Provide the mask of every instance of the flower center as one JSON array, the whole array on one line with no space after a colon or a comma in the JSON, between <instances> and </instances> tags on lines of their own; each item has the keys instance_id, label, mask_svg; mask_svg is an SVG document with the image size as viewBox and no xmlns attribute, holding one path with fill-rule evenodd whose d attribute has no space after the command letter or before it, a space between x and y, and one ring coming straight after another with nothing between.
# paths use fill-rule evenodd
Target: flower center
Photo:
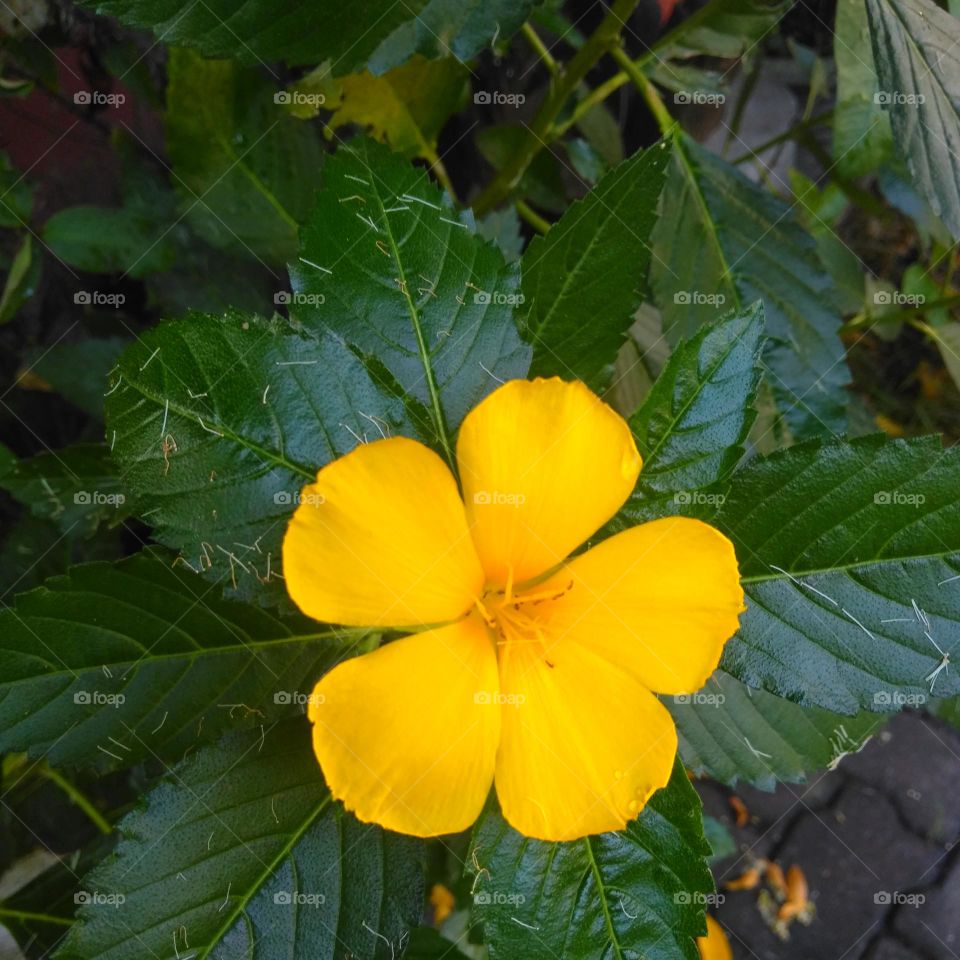
<instances>
[{"instance_id":1,"label":"flower center","mask_svg":"<svg viewBox=\"0 0 960 960\"><path fill-rule=\"evenodd\" d=\"M481 599L476 599L476 607L491 632L502 665L512 647L521 645L528 646L533 645L548 667L553 668L544 634L543 623L537 615L543 604L560 599L573 587L573 580L564 586L524 589L514 592L512 580L508 580L506 587L487 587Z\"/></svg>"}]
</instances>

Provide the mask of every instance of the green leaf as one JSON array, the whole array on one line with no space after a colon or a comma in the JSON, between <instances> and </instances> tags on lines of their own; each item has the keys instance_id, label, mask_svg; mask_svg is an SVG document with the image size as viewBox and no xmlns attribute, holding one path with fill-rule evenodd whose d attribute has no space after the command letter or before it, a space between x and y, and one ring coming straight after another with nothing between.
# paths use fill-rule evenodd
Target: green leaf
<instances>
[{"instance_id":1,"label":"green leaf","mask_svg":"<svg viewBox=\"0 0 960 960\"><path fill-rule=\"evenodd\" d=\"M678 762L669 785L654 795L639 816L622 831L592 836L573 842L549 843L524 837L507 825L498 811L487 811L474 829L472 857L474 917L483 923L491 959L554 960L558 957L643 957L647 960L696 960L699 956L694 938L704 933L704 905L714 886L705 860L711 850L704 836L700 801Z\"/></svg>"},{"instance_id":2,"label":"green leaf","mask_svg":"<svg viewBox=\"0 0 960 960\"><path fill-rule=\"evenodd\" d=\"M359 823L336 807L325 788L309 742L308 723L297 721L275 727L262 740L260 732L240 734L188 757L148 794L145 805L125 817L118 826L121 838L114 854L84 878L79 919L55 955L60 960L141 960L145 955L203 960L240 956L254 960L299 956L369 960L388 958L419 915L423 894L421 842Z\"/></svg>"},{"instance_id":3,"label":"green leaf","mask_svg":"<svg viewBox=\"0 0 960 960\"><path fill-rule=\"evenodd\" d=\"M168 222L162 222L155 211L147 211L134 206L107 208L92 206L77 206L60 211L49 219L43 229L44 241L57 257L80 270L97 273L123 272L137 278L172 267L177 253L177 247Z\"/></svg>"},{"instance_id":4,"label":"green leaf","mask_svg":"<svg viewBox=\"0 0 960 960\"><path fill-rule=\"evenodd\" d=\"M63 341L26 354L24 365L70 402L97 420L103 420L104 395L108 388L107 379L119 356L130 341L122 336L101 338L89 338L73 342Z\"/></svg>"},{"instance_id":5,"label":"green leaf","mask_svg":"<svg viewBox=\"0 0 960 960\"><path fill-rule=\"evenodd\" d=\"M865 270L860 258L838 235L837 226L849 207L849 202L843 190L836 181L829 181L821 191L813 181L797 170L790 170L788 177L802 225L815 239L821 261L832 276L838 309L845 315L857 314L863 308L865 292Z\"/></svg>"},{"instance_id":6,"label":"green leaf","mask_svg":"<svg viewBox=\"0 0 960 960\"><path fill-rule=\"evenodd\" d=\"M631 157L606 175L584 199L574 202L546 236L534 237L522 259L522 336L534 346L531 374L583 380L595 390L605 384L640 302L650 259L649 237L657 218L657 206L669 156L665 140Z\"/></svg>"},{"instance_id":7,"label":"green leaf","mask_svg":"<svg viewBox=\"0 0 960 960\"><path fill-rule=\"evenodd\" d=\"M932 704L934 714L960 730L960 697L954 697L949 699L938 701Z\"/></svg>"},{"instance_id":8,"label":"green leaf","mask_svg":"<svg viewBox=\"0 0 960 960\"><path fill-rule=\"evenodd\" d=\"M113 560L129 547L124 541L120 528L100 528L93 537L87 539L65 535L53 521L40 519L27 511L21 511L19 518L0 525L0 599L6 605L15 592L23 592L42 583L45 578L61 574L72 565L97 560Z\"/></svg>"},{"instance_id":9,"label":"green leaf","mask_svg":"<svg viewBox=\"0 0 960 960\"><path fill-rule=\"evenodd\" d=\"M845 178L854 179L876 170L891 150L892 136L889 121L880 104L876 102L877 78L871 46L866 7L862 0L837 0L834 38L834 53L836 65L837 104L833 127L833 156L838 173Z\"/></svg>"},{"instance_id":10,"label":"green leaf","mask_svg":"<svg viewBox=\"0 0 960 960\"><path fill-rule=\"evenodd\" d=\"M562 141L563 147L566 151L571 165L577 176L591 187L595 187L597 183L609 169L602 158L584 138L577 137Z\"/></svg>"},{"instance_id":11,"label":"green leaf","mask_svg":"<svg viewBox=\"0 0 960 960\"><path fill-rule=\"evenodd\" d=\"M275 98L275 88L256 70L242 68L232 61L207 61L188 50L173 48L169 54L167 100L167 145L184 214L197 232L210 244L253 254L271 263L281 264L296 251L296 230L309 211L321 157L319 142L313 128L294 119Z\"/></svg>"},{"instance_id":12,"label":"green leaf","mask_svg":"<svg viewBox=\"0 0 960 960\"><path fill-rule=\"evenodd\" d=\"M102 767L126 767L146 757L178 758L198 741L211 740L230 728L251 726L267 719L299 714L317 679L347 653L350 634L323 629L302 617L278 617L259 608L220 598L218 590L180 566L139 555L115 564L95 563L78 566L17 597L11 607L0 610L0 752L29 750L56 765L98 764Z\"/></svg>"},{"instance_id":13,"label":"green leaf","mask_svg":"<svg viewBox=\"0 0 960 960\"><path fill-rule=\"evenodd\" d=\"M817 769L835 765L843 756L857 751L884 721L870 712L847 717L816 708L807 708L762 690L752 690L722 670L718 670L699 693L662 698L676 722L680 741L679 752L685 766L699 775L705 775L731 786L740 781L770 791L779 782L800 782Z\"/></svg>"},{"instance_id":14,"label":"green leaf","mask_svg":"<svg viewBox=\"0 0 960 960\"><path fill-rule=\"evenodd\" d=\"M389 145L392 150L408 159L418 157L437 161L436 144L441 130L451 115L462 107L469 88L469 74L463 64L452 58L430 61L419 57L378 77L368 72L338 77L331 82L339 95L335 110L326 125L334 130L353 123L365 128L378 140Z\"/></svg>"},{"instance_id":15,"label":"green leaf","mask_svg":"<svg viewBox=\"0 0 960 960\"><path fill-rule=\"evenodd\" d=\"M760 377L760 356L763 345L764 311L759 303L743 312L732 312L702 328L694 337L679 343L639 410L629 420L643 463L636 488L618 516L616 524L622 527L673 514L710 518L723 500L729 476L743 454L743 445L754 418L753 402Z\"/></svg>"},{"instance_id":16,"label":"green leaf","mask_svg":"<svg viewBox=\"0 0 960 960\"><path fill-rule=\"evenodd\" d=\"M24 175L13 165L5 152L0 151L0 227L15 229L21 229L30 218L33 205L33 192Z\"/></svg>"},{"instance_id":17,"label":"green leaf","mask_svg":"<svg viewBox=\"0 0 960 960\"><path fill-rule=\"evenodd\" d=\"M652 388L653 384L670 356L670 346L663 335L660 312L650 303L645 303L640 308L630 329L628 339L618 356L614 369L613 383L604 398L626 418L636 412Z\"/></svg>"},{"instance_id":18,"label":"green leaf","mask_svg":"<svg viewBox=\"0 0 960 960\"><path fill-rule=\"evenodd\" d=\"M661 217L654 230L651 281L657 302L663 313L664 329L673 340L692 335L706 319L711 319L721 307L741 309L759 298L764 301L768 341L765 356L767 378L783 414L797 439L842 431L845 421L846 399L843 388L847 378L832 281L819 259L815 240L798 225L796 213L766 189L759 188L731 166L685 136L678 133L665 192L671 199L668 216Z\"/></svg>"},{"instance_id":19,"label":"green leaf","mask_svg":"<svg viewBox=\"0 0 960 960\"><path fill-rule=\"evenodd\" d=\"M951 321L939 326L926 325L926 330L930 337L934 339L940 351L944 364L954 383L960 389L960 322Z\"/></svg>"},{"instance_id":20,"label":"green leaf","mask_svg":"<svg viewBox=\"0 0 960 960\"><path fill-rule=\"evenodd\" d=\"M514 263L520 260L524 246L524 241L521 231L521 224L515 206L509 206L491 211L477 222L477 233L482 237L498 246L507 262Z\"/></svg>"},{"instance_id":21,"label":"green leaf","mask_svg":"<svg viewBox=\"0 0 960 960\"><path fill-rule=\"evenodd\" d=\"M792 5L790 0L713 0L679 23L656 44L657 60L682 59L705 55L727 59L736 59L749 53L756 45L778 22Z\"/></svg>"},{"instance_id":22,"label":"green leaf","mask_svg":"<svg viewBox=\"0 0 960 960\"><path fill-rule=\"evenodd\" d=\"M577 128L584 137L565 142L569 150L570 142L579 141L585 143L596 158L596 162L604 171L624 162L624 149L620 124L606 101L597 104L577 120Z\"/></svg>"},{"instance_id":23,"label":"green leaf","mask_svg":"<svg viewBox=\"0 0 960 960\"><path fill-rule=\"evenodd\" d=\"M76 532L80 536L90 536L101 523L116 525L128 515L124 490L107 446L103 444L78 444L58 451L50 451L20 461L9 471L0 476L0 488L5 489L36 516L53 520L64 533Z\"/></svg>"},{"instance_id":24,"label":"green leaf","mask_svg":"<svg viewBox=\"0 0 960 960\"><path fill-rule=\"evenodd\" d=\"M0 479L4 478L7 473L12 469L17 462L17 458L9 448L0 442Z\"/></svg>"},{"instance_id":25,"label":"green leaf","mask_svg":"<svg viewBox=\"0 0 960 960\"><path fill-rule=\"evenodd\" d=\"M503 380L525 376L531 351L521 343L512 315L518 288L517 267L507 265L499 249L477 235L470 211L457 212L447 197L429 181L426 174L371 140L361 139L339 150L326 164L316 208L301 232L300 257L290 268L295 293L293 305L297 317L309 331L330 331L363 353L378 357L402 390L429 410L433 434L430 440L450 455L450 437L467 411Z\"/></svg>"},{"instance_id":26,"label":"green leaf","mask_svg":"<svg viewBox=\"0 0 960 960\"><path fill-rule=\"evenodd\" d=\"M177 261L170 270L149 276L147 282L151 304L162 317L177 317L193 311L219 314L233 309L256 313L272 312L278 290L277 274L265 263L257 263L245 249L235 253L210 246L187 229L179 240Z\"/></svg>"},{"instance_id":27,"label":"green leaf","mask_svg":"<svg viewBox=\"0 0 960 960\"><path fill-rule=\"evenodd\" d=\"M737 844L727 827L717 818L710 816L703 816L704 833L711 850L709 861L713 862L734 855L737 851Z\"/></svg>"},{"instance_id":28,"label":"green leaf","mask_svg":"<svg viewBox=\"0 0 960 960\"><path fill-rule=\"evenodd\" d=\"M32 235L27 234L23 238L11 263L0 296L0 325L7 323L14 317L22 305L33 293L36 287L40 270L40 260L33 257Z\"/></svg>"},{"instance_id":29,"label":"green leaf","mask_svg":"<svg viewBox=\"0 0 960 960\"><path fill-rule=\"evenodd\" d=\"M748 464L736 474L717 523L734 540L748 605L739 634L726 646L722 668L752 686L760 686L799 703L850 715L860 709L886 711L960 693L960 677L954 668L932 676L942 659L936 644L946 653L958 652L955 638L960 616L960 503L957 482L960 448L943 449L936 436L905 441L875 435L847 442L805 443Z\"/></svg>"},{"instance_id":30,"label":"green leaf","mask_svg":"<svg viewBox=\"0 0 960 960\"><path fill-rule=\"evenodd\" d=\"M251 0L238 8L235 0L209 0L200 4L187 0L84 0L85 4L130 25L152 28L165 43L197 47L206 57L234 57L249 64L282 59L293 65L315 64L330 58L341 72L368 65L378 74L409 59L415 52L430 57L451 56L468 61L497 36L504 40L520 27L535 5L535 0L470 0L454 3L449 0L416 0L386 7L380 0L360 0L348 7L334 0L293 0L280 10L268 0Z\"/></svg>"},{"instance_id":31,"label":"green leaf","mask_svg":"<svg viewBox=\"0 0 960 960\"><path fill-rule=\"evenodd\" d=\"M544 211L561 215L570 206L567 195L568 183L564 176L567 169L552 151L540 150L521 176L514 190L515 195L523 198ZM525 130L521 126L502 123L483 127L476 131L474 138L477 149L482 157L498 172L509 163L515 152L522 148L525 138Z\"/></svg>"},{"instance_id":32,"label":"green leaf","mask_svg":"<svg viewBox=\"0 0 960 960\"><path fill-rule=\"evenodd\" d=\"M914 182L955 237L960 239L960 21L927 0L866 0L881 97L889 113L895 141L910 170Z\"/></svg>"},{"instance_id":33,"label":"green leaf","mask_svg":"<svg viewBox=\"0 0 960 960\"><path fill-rule=\"evenodd\" d=\"M437 930L427 927L420 927L413 930L403 952L403 960L467 960L466 956L460 951L454 943L440 934Z\"/></svg>"},{"instance_id":34,"label":"green leaf","mask_svg":"<svg viewBox=\"0 0 960 960\"><path fill-rule=\"evenodd\" d=\"M227 580L244 596L257 596L263 603L285 600L279 560L282 536L303 487L321 466L352 449L359 440L397 432L417 437L416 425L407 418L404 402L383 390L380 371L328 334L297 332L281 317L269 321L232 312L220 317L198 315L162 324L144 334L119 360L106 401L106 432L139 515L154 526L158 541L180 551L187 564L217 580Z\"/></svg>"}]
</instances>

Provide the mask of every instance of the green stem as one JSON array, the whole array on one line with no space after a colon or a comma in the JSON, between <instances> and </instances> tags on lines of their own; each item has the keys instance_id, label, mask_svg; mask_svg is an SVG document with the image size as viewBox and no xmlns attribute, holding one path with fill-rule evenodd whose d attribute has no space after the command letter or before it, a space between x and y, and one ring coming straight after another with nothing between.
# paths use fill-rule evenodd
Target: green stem
<instances>
[{"instance_id":1,"label":"green stem","mask_svg":"<svg viewBox=\"0 0 960 960\"><path fill-rule=\"evenodd\" d=\"M813 117L798 122L785 131L769 139L756 147L750 148L743 154L732 161L735 166L750 160L760 159L760 155L775 146L792 139L821 124L827 122L833 117L834 109L832 108Z\"/></svg>"},{"instance_id":2,"label":"green stem","mask_svg":"<svg viewBox=\"0 0 960 960\"><path fill-rule=\"evenodd\" d=\"M478 196L473 205L477 214L482 215L500 204L517 184L532 160L547 141L554 122L570 97L576 92L587 73L618 39L624 25L640 0L615 0L600 24L568 64L559 70L553 89L541 105L531 124L526 128L524 139L492 181Z\"/></svg>"},{"instance_id":3,"label":"green stem","mask_svg":"<svg viewBox=\"0 0 960 960\"><path fill-rule=\"evenodd\" d=\"M607 99L611 94L624 85L628 78L621 72L608 79L592 90L577 103L567 119L552 126L550 139L557 139L573 126L595 107Z\"/></svg>"},{"instance_id":4,"label":"green stem","mask_svg":"<svg viewBox=\"0 0 960 960\"><path fill-rule=\"evenodd\" d=\"M884 313L878 316L861 315L847 322L841 329L841 333L848 333L860 332L867 326L900 322L907 322L931 337L937 339L936 328L922 321L916 321L917 315L926 313L938 309L951 309L960 305L960 294L943 298Z\"/></svg>"},{"instance_id":5,"label":"green stem","mask_svg":"<svg viewBox=\"0 0 960 960\"><path fill-rule=\"evenodd\" d=\"M71 782L56 770L45 764L40 768L38 772L59 787L77 807L81 809L102 834L109 835L112 831L112 826L102 815L88 798Z\"/></svg>"},{"instance_id":6,"label":"green stem","mask_svg":"<svg viewBox=\"0 0 960 960\"><path fill-rule=\"evenodd\" d=\"M448 434L434 369L422 326L419 311L409 291L406 274L395 235L390 222L386 215L382 197L378 197L380 205L380 214L386 227L386 234L392 258L400 275L398 281L401 293L406 303L422 366L432 409L432 417L437 434L438 441L442 447L445 458L451 469L455 469L456 463L451 442Z\"/></svg>"},{"instance_id":7,"label":"green stem","mask_svg":"<svg viewBox=\"0 0 960 960\"><path fill-rule=\"evenodd\" d=\"M70 927L73 922L70 918L60 917L46 914L0 907L0 919L6 918L16 920L41 922L66 927Z\"/></svg>"},{"instance_id":8,"label":"green stem","mask_svg":"<svg viewBox=\"0 0 960 960\"><path fill-rule=\"evenodd\" d=\"M498 181L509 179L504 170L477 199L484 204L484 211L494 206L502 200L517 181L539 150L564 134L586 114L631 80L625 68L609 78L584 96L574 107L569 117L561 121L551 123L541 135L540 142L533 150L517 158L511 169L512 182L505 186ZM712 0L660 38L639 57L631 62L637 70L644 71L653 61L661 60L661 52L682 40L684 36L715 15L716 8L727 0ZM580 86L573 84L569 93L574 93ZM559 107L553 116L559 116Z\"/></svg>"},{"instance_id":9,"label":"green stem","mask_svg":"<svg viewBox=\"0 0 960 960\"><path fill-rule=\"evenodd\" d=\"M633 83L643 97L664 135L668 135L676 124L663 102L658 92L642 70L618 44L610 49L610 53L613 58L622 68L624 72Z\"/></svg>"},{"instance_id":10,"label":"green stem","mask_svg":"<svg viewBox=\"0 0 960 960\"><path fill-rule=\"evenodd\" d=\"M544 64L548 71L555 77L558 73L560 68L557 62L529 22L525 22L522 27L522 32L532 48Z\"/></svg>"},{"instance_id":11,"label":"green stem","mask_svg":"<svg viewBox=\"0 0 960 960\"><path fill-rule=\"evenodd\" d=\"M840 173L836 163L819 142L807 129L800 129L797 142L809 151L829 174L834 182L839 185L848 198L869 213L881 219L889 221L892 216L888 207L870 192Z\"/></svg>"},{"instance_id":12,"label":"green stem","mask_svg":"<svg viewBox=\"0 0 960 960\"><path fill-rule=\"evenodd\" d=\"M638 58L631 61L636 69L643 70L652 62L661 59L660 51L669 48L684 36L697 28L701 23L710 19L716 12L716 8L726 0L712 0L690 16L683 20L667 33L662 36ZM630 76L624 68L606 80L578 104L571 117L555 128L557 135L564 132L587 112L630 81Z\"/></svg>"},{"instance_id":13,"label":"green stem","mask_svg":"<svg viewBox=\"0 0 960 960\"><path fill-rule=\"evenodd\" d=\"M541 234L546 234L551 227L551 223L534 211L525 201L519 199L515 201L516 209L520 217Z\"/></svg>"}]
</instances>

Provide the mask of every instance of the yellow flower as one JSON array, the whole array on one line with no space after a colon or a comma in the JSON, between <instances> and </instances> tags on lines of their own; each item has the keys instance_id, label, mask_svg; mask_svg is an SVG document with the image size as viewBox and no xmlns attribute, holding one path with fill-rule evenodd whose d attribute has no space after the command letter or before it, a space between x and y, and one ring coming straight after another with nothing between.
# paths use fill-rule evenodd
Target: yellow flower
<instances>
[{"instance_id":1,"label":"yellow flower","mask_svg":"<svg viewBox=\"0 0 960 960\"><path fill-rule=\"evenodd\" d=\"M729 942L721 925L710 914L706 915L707 932L706 936L697 939L697 944L701 960L733 960L733 955Z\"/></svg>"},{"instance_id":2,"label":"yellow flower","mask_svg":"<svg viewBox=\"0 0 960 960\"><path fill-rule=\"evenodd\" d=\"M460 428L456 450L462 491L444 462L425 445L400 437L368 443L321 469L304 493L284 537L283 564L289 593L304 613L319 620L354 626L420 630L337 666L320 680L309 703L314 747L331 792L361 819L407 834L429 836L462 831L478 817L494 780L503 815L518 832L546 840L565 840L623 828L671 776L678 736L670 714L653 693L687 694L700 688L718 664L724 642L736 632L744 601L732 544L715 529L696 520L670 517L625 530L571 559L569 555L616 513L635 487L641 461L627 423L582 384L555 379L507 382L470 412Z\"/></svg>"}]
</instances>

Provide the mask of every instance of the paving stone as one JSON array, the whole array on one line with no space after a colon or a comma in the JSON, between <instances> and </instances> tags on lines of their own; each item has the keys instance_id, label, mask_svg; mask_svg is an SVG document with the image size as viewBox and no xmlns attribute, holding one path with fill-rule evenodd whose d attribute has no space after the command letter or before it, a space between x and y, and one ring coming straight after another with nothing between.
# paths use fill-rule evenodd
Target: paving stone
<instances>
[{"instance_id":1,"label":"paving stone","mask_svg":"<svg viewBox=\"0 0 960 960\"><path fill-rule=\"evenodd\" d=\"M833 808L817 812L806 811L790 831L777 857L783 867L798 863L804 871L818 912L811 926L792 925L790 941L785 945L765 924L756 907L757 891L730 893L719 911L720 920L730 929L735 939L748 946L740 955L768 960L791 958L813 960L859 960L881 929L891 908L888 902L896 892L910 890L942 855L942 850L903 829L892 803L873 788L852 780L843 788Z\"/></svg>"},{"instance_id":2,"label":"paving stone","mask_svg":"<svg viewBox=\"0 0 960 960\"><path fill-rule=\"evenodd\" d=\"M705 813L716 818L727 828L737 846L738 854L713 864L718 883L739 875L755 860L767 858L782 841L786 832L805 809L821 810L842 789L844 781L832 773L816 775L809 783L795 784L780 784L775 792L757 790L743 785L731 789L711 781L696 782L696 786L703 802ZM736 818L729 801L732 795L738 796L746 805L750 815L750 821L742 828L736 825Z\"/></svg>"},{"instance_id":3,"label":"paving stone","mask_svg":"<svg viewBox=\"0 0 960 960\"><path fill-rule=\"evenodd\" d=\"M860 753L844 760L843 771L878 788L890 797L911 829L942 844L955 842L960 836L960 752L960 732L935 718L913 714L903 714L894 718Z\"/></svg>"},{"instance_id":4,"label":"paving stone","mask_svg":"<svg viewBox=\"0 0 960 960\"><path fill-rule=\"evenodd\" d=\"M836 772L821 772L811 777L807 782L779 784L777 789L771 793L745 786L736 791L746 804L752 816L757 817L769 827L778 821L789 821L802 809L820 810L828 806L842 787L845 780Z\"/></svg>"},{"instance_id":5,"label":"paving stone","mask_svg":"<svg viewBox=\"0 0 960 960\"><path fill-rule=\"evenodd\" d=\"M916 906L904 905L897 908L894 918L894 927L905 941L916 945L926 956L940 960L954 960L960 953L960 856L953 855L946 874L932 889L923 891L925 898L923 903Z\"/></svg>"},{"instance_id":6,"label":"paving stone","mask_svg":"<svg viewBox=\"0 0 960 960\"><path fill-rule=\"evenodd\" d=\"M923 960L920 956L896 940L889 938L884 938L875 944L867 955L866 960Z\"/></svg>"}]
</instances>

